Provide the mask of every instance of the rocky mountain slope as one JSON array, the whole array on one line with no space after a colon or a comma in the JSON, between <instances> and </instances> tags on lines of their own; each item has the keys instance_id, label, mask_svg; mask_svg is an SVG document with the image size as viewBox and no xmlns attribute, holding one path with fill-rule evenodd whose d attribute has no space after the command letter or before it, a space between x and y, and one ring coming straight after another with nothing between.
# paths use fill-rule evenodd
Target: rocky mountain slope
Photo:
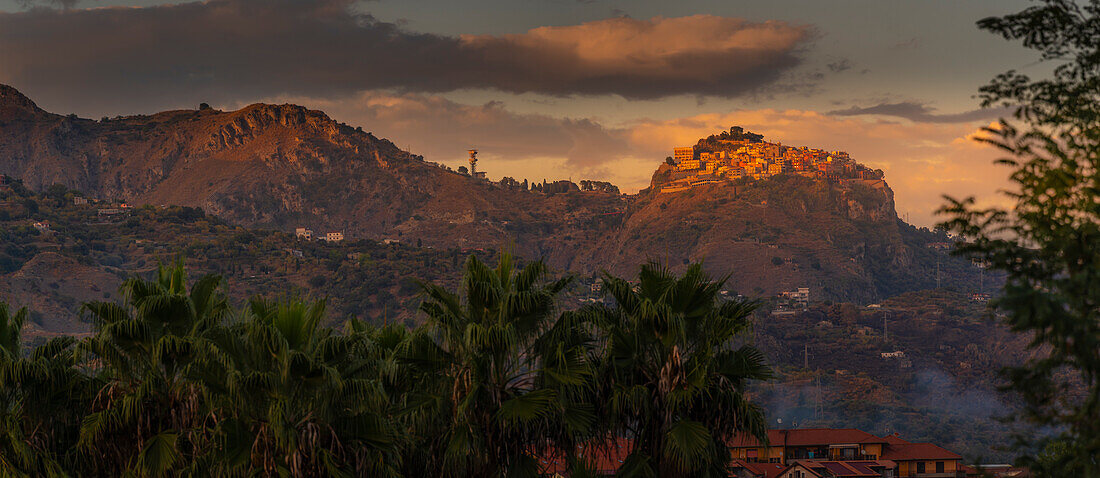
<instances>
[{"instance_id":1,"label":"rocky mountain slope","mask_svg":"<svg viewBox=\"0 0 1100 478\"><path fill-rule=\"evenodd\" d=\"M968 285L978 273L965 264L928 250L924 245L940 239L898 221L888 184L836 184L799 177L780 177L739 186L716 184L665 195L652 188L635 196L583 191L545 193L479 180L449 170L400 149L390 142L301 106L256 104L229 113L206 108L94 120L46 113L12 87L0 86L0 173L20 178L33 189L41 190L57 182L95 197L139 204L197 206L234 224L287 231L302 225L319 231L340 230L349 238L386 239L441 248L492 249L507 245L524 257L544 257L557 268L591 276L604 268L624 275L646 259L660 259L674 265L701 260L715 273L733 272L731 286L745 295L769 295L796 287L812 287L819 298L867 301L934 285L936 262L952 282Z\"/></svg>"},{"instance_id":2,"label":"rocky mountain slope","mask_svg":"<svg viewBox=\"0 0 1100 478\"><path fill-rule=\"evenodd\" d=\"M118 211L107 215L98 213L106 204L83 204L77 192L52 186L46 194L34 194L14 180L0 180L0 300L32 311L27 337L86 333L88 326L81 318L80 307L85 302L121 299L118 290L123 280L134 275L151 276L159 265L182 259L193 277L212 272L223 277L234 300L241 301L257 293L272 297L292 295L327 299L330 320L339 322L349 317L413 324L417 308L416 297L419 289L413 279L457 286L468 253L457 249L437 249L368 240L350 240L338 242L306 241L284 232L239 227L194 208L174 206L162 207L109 208ZM497 251L476 252L484 260L493 261Z\"/></svg>"}]
</instances>

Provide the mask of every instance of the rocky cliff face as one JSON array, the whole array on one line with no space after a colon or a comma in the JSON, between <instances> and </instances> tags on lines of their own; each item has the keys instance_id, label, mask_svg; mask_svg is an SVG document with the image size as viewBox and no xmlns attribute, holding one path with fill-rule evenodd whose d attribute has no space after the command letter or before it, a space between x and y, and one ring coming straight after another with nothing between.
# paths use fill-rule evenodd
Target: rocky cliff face
<instances>
[{"instance_id":1,"label":"rocky cliff face","mask_svg":"<svg viewBox=\"0 0 1100 478\"><path fill-rule=\"evenodd\" d=\"M832 184L796 177L763 181L750 186L712 185L667 195L648 190L632 198L592 191L546 195L474 180L425 161L367 132L336 122L323 113L298 106L255 104L230 113L209 109L172 111L96 121L47 113L10 87L0 87L0 173L22 178L28 186L39 190L57 182L84 191L90 196L142 204L197 206L237 224L286 230L301 226L320 232L337 229L350 238L390 239L439 247L498 248L506 244L525 257L542 257L558 268L589 274L605 269L626 274L646 259L662 259L674 265L701 259L717 274L733 271L732 286L741 293L762 295L801 286L816 287L831 298L869 298L908 282L902 279L883 289L878 263L903 268L914 263L912 237L907 239L898 223L891 190L884 182ZM668 167L662 164L653 177L658 182Z\"/></svg>"},{"instance_id":2,"label":"rocky cliff face","mask_svg":"<svg viewBox=\"0 0 1100 478\"><path fill-rule=\"evenodd\" d=\"M767 295L808 286L821 298L867 300L892 293L892 287L878 282L877 264L907 265L913 262L913 238L899 225L894 208L892 191L882 182L851 181L834 184L790 175L738 186L708 185L677 193L646 192L639 196L622 226L609 232L600 245L584 252L578 263L601 263L615 272L629 273L641 257L656 259L675 265L701 261L713 270L731 274L729 288L745 295Z\"/></svg>"}]
</instances>

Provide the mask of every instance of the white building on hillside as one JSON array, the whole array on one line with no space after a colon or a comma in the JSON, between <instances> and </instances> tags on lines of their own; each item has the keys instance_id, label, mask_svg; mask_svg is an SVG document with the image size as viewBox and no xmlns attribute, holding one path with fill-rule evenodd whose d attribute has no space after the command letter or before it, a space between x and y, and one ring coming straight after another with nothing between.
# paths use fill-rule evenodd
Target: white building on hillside
<instances>
[{"instance_id":1,"label":"white building on hillside","mask_svg":"<svg viewBox=\"0 0 1100 478\"><path fill-rule=\"evenodd\" d=\"M782 297L788 300L792 306L804 309L808 307L810 300L810 289L803 287L793 291L785 291L780 294Z\"/></svg>"}]
</instances>

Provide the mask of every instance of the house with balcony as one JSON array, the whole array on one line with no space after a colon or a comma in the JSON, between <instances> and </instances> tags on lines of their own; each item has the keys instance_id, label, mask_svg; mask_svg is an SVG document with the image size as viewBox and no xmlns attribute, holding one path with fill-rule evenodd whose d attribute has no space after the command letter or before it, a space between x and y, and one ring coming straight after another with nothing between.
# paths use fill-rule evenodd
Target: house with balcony
<instances>
[{"instance_id":1,"label":"house with balcony","mask_svg":"<svg viewBox=\"0 0 1100 478\"><path fill-rule=\"evenodd\" d=\"M911 443L895 435L881 437L856 429L815 428L811 429L774 429L768 431L768 441L765 445L749 435L739 435L729 442L730 459L727 470L729 476L738 478L963 478L974 476L973 471L964 466L959 455L931 443ZM597 476L613 476L634 447L630 438L621 438L604 446L578 445L578 455ZM540 458L540 467L546 476L567 477L572 475L567 457L550 455Z\"/></svg>"},{"instance_id":2,"label":"house with balcony","mask_svg":"<svg viewBox=\"0 0 1100 478\"><path fill-rule=\"evenodd\" d=\"M754 463L776 463L789 466L799 462L811 461L828 462L891 462L895 464L890 476L898 478L940 478L965 476L965 470L961 462L961 456L931 443L911 443L895 435L879 437L857 429L817 429L769 430L766 445L746 435L736 437L730 444L731 459ZM806 478L814 478L815 475L806 474ZM820 467L809 467L812 472ZM842 476L825 474L817 476Z\"/></svg>"},{"instance_id":3,"label":"house with balcony","mask_svg":"<svg viewBox=\"0 0 1100 478\"><path fill-rule=\"evenodd\" d=\"M897 462L897 478L953 478L961 475L965 477L965 472L961 464L961 456L955 453L930 443L909 443L902 440L897 443L889 443L882 455L882 459Z\"/></svg>"},{"instance_id":4,"label":"house with balcony","mask_svg":"<svg viewBox=\"0 0 1100 478\"><path fill-rule=\"evenodd\" d=\"M856 429L798 429L786 430L780 429L768 431L769 446L762 446L755 439L745 436L738 437L730 444L731 458L752 462L764 462L790 464L796 460L878 460L887 440Z\"/></svg>"}]
</instances>

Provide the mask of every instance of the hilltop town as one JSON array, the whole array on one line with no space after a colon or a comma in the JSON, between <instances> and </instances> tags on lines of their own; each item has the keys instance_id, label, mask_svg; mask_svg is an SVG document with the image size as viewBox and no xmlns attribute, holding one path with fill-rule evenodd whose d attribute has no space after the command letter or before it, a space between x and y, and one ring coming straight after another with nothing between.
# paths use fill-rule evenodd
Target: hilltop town
<instances>
[{"instance_id":1,"label":"hilltop town","mask_svg":"<svg viewBox=\"0 0 1100 478\"><path fill-rule=\"evenodd\" d=\"M487 179L475 149L469 151L471 163L454 169L425 159L361 128L337 122L322 112L294 105L253 104L232 112L201 108L97 120L48 113L13 88L1 88L0 133L10 141L0 143L0 173L23 180L29 189L43 191L57 183L107 202L101 218L114 217L120 203L183 206L200 209L233 225L293 233L303 245L322 237L329 247L361 240L467 251L511 247L518 256L544 258L552 267L588 275L607 270L625 274L635 268L639 257L653 257L678 265L706 258L707 268L717 272L738 270L730 285L737 292L753 296L771 296L808 287L816 300L849 300L868 303L903 292L935 286L940 253L925 247L948 239L898 221L890 187L875 173L838 154L766 143L763 137L735 127L696 142L688 161L661 163L649 188L627 195L613 184L591 177L576 180ZM942 269L949 285L977 281L980 273L963 261L945 260ZM660 193L670 182L691 177L725 182L674 194ZM59 133L68 138L63 148L50 140ZM741 170L765 176L732 179Z\"/></svg>"},{"instance_id":2,"label":"hilltop town","mask_svg":"<svg viewBox=\"0 0 1100 478\"><path fill-rule=\"evenodd\" d=\"M791 174L837 182L845 179L866 181L873 184L883 180L884 174L881 170L873 170L856 162L845 152L824 150L806 147L794 147L764 141L762 135L751 133L738 126L734 126L727 132L701 139L695 146L675 147L672 156L666 158L666 164L672 167L667 182L659 190L664 193L684 191L700 185L741 181L756 181L783 174Z\"/></svg>"}]
</instances>

